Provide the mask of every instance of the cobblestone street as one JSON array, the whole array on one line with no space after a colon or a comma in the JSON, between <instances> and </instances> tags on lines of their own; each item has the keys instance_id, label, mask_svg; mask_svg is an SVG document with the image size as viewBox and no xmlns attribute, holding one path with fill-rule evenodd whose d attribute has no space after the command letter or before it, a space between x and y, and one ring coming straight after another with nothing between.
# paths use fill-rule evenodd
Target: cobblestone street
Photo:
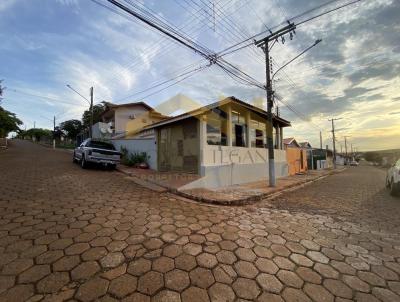
<instances>
[{"instance_id":1,"label":"cobblestone street","mask_svg":"<svg viewBox=\"0 0 400 302\"><path fill-rule=\"evenodd\" d=\"M352 168L299 189L282 195L273 200L242 207L209 206L184 200L168 193L154 193L135 184L121 173L95 169L83 170L72 162L70 152L54 151L28 142L12 141L10 149L0 151L0 301L124 301L128 302L155 301L182 302L211 301L314 301L318 302L371 301L400 301L400 199L390 197L384 186L384 171L373 167L363 166Z\"/></svg>"}]
</instances>

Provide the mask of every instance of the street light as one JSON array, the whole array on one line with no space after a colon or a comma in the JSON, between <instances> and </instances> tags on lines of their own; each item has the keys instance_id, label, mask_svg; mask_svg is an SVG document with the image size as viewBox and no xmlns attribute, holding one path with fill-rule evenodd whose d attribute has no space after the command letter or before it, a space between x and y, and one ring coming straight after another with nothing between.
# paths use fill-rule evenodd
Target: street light
<instances>
[{"instance_id":1,"label":"street light","mask_svg":"<svg viewBox=\"0 0 400 302\"><path fill-rule=\"evenodd\" d=\"M77 94L86 101L87 101L90 106L89 111L90 109L91 115L90 121L89 134L90 138L92 138L92 134L93 118L93 87L90 88L90 101L80 93L71 86L72 85L67 84L66 86Z\"/></svg>"}]
</instances>

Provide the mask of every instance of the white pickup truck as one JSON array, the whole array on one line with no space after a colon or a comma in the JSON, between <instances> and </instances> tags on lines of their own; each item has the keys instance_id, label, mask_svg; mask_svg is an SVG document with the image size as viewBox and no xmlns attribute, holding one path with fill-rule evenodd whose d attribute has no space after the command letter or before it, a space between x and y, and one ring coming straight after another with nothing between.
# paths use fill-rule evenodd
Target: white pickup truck
<instances>
[{"instance_id":1,"label":"white pickup truck","mask_svg":"<svg viewBox=\"0 0 400 302\"><path fill-rule=\"evenodd\" d=\"M86 168L89 163L101 164L113 168L120 162L121 153L115 150L114 146L110 143L98 140L91 139L87 139L79 146L74 150L73 157L73 162L79 162L82 168Z\"/></svg>"},{"instance_id":2,"label":"white pickup truck","mask_svg":"<svg viewBox=\"0 0 400 302\"><path fill-rule=\"evenodd\" d=\"M386 187L390 189L390 193L394 196L399 195L400 191L400 159L387 171L386 182Z\"/></svg>"}]
</instances>

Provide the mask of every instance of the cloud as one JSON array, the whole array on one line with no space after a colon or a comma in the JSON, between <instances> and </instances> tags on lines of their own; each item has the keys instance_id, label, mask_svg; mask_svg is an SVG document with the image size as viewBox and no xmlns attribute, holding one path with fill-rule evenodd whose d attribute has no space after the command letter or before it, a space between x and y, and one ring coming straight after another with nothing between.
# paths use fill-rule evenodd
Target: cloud
<instances>
[{"instance_id":1,"label":"cloud","mask_svg":"<svg viewBox=\"0 0 400 302\"><path fill-rule=\"evenodd\" d=\"M17 1L18 0L2 0L0 3L0 12L4 11L12 7Z\"/></svg>"}]
</instances>

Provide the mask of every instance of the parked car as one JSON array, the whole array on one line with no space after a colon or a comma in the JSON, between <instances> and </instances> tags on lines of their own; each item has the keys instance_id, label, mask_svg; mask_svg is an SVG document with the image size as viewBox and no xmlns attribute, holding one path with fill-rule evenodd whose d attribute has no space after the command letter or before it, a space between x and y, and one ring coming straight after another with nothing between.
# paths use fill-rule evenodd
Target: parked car
<instances>
[{"instance_id":1,"label":"parked car","mask_svg":"<svg viewBox=\"0 0 400 302\"><path fill-rule=\"evenodd\" d=\"M400 192L400 158L394 165L388 169L386 179L386 187L390 189L390 193L394 196L399 194Z\"/></svg>"},{"instance_id":2,"label":"parked car","mask_svg":"<svg viewBox=\"0 0 400 302\"><path fill-rule=\"evenodd\" d=\"M354 160L355 161L351 161L350 164L350 166L357 166L360 164L358 162Z\"/></svg>"},{"instance_id":3,"label":"parked car","mask_svg":"<svg viewBox=\"0 0 400 302\"><path fill-rule=\"evenodd\" d=\"M108 167L114 169L120 161L121 153L115 150L113 144L103 141L91 139L87 139L78 147L74 148L73 158L73 162L79 162L82 168L86 168L89 163L100 164Z\"/></svg>"}]
</instances>

